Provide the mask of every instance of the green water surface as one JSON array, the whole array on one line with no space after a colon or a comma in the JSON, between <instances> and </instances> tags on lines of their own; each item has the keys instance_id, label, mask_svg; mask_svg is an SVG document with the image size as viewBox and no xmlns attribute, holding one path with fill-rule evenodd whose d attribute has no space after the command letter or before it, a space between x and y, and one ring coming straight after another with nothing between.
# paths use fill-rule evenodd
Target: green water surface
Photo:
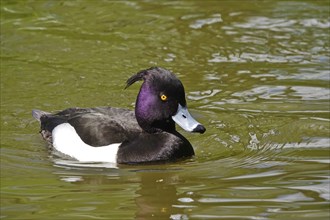
<instances>
[{"instance_id":1,"label":"green water surface","mask_svg":"<svg viewBox=\"0 0 330 220\"><path fill-rule=\"evenodd\" d=\"M1 219L247 219L329 219L330 192L329 109L330 83L329 52L330 4L329 0L279 1L198 0L184 1L112 1L90 0L81 1L29 0L1 0ZM174 71L184 84L190 112L208 129L204 135L192 134L179 130L193 144L196 154L194 158L177 163L145 166L121 166L114 168L105 164L83 164L67 158L60 158L50 152L38 133L39 125L31 116L31 109L55 111L71 107L113 106L133 109L139 85L123 90L126 81L133 73L151 66L161 66Z\"/></svg>"}]
</instances>

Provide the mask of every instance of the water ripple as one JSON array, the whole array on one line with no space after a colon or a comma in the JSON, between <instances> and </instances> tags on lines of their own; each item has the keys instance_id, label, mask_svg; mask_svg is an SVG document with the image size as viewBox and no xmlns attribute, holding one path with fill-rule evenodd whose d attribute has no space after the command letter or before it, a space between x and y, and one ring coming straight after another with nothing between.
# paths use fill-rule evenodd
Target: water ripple
<instances>
[{"instance_id":1,"label":"water ripple","mask_svg":"<svg viewBox=\"0 0 330 220\"><path fill-rule=\"evenodd\" d=\"M203 27L203 26L210 25L215 23L219 23L223 21L221 17L221 14L213 14L210 18L200 19L195 20L192 24L189 25L190 28L195 29L199 29Z\"/></svg>"},{"instance_id":2,"label":"water ripple","mask_svg":"<svg viewBox=\"0 0 330 220\"><path fill-rule=\"evenodd\" d=\"M256 199L248 198L250 199L238 198L202 198L198 200L199 202L204 203L243 203L262 202L267 202L286 203L296 202L309 201L314 201L314 199L307 196L300 192L291 194L283 195L282 195L277 198L271 199Z\"/></svg>"},{"instance_id":3,"label":"water ripple","mask_svg":"<svg viewBox=\"0 0 330 220\"><path fill-rule=\"evenodd\" d=\"M226 178L223 179L227 180L234 180L249 179L264 178L276 176L285 174L285 172L276 170L272 170L272 171L263 172L254 174L250 174L238 176Z\"/></svg>"}]
</instances>

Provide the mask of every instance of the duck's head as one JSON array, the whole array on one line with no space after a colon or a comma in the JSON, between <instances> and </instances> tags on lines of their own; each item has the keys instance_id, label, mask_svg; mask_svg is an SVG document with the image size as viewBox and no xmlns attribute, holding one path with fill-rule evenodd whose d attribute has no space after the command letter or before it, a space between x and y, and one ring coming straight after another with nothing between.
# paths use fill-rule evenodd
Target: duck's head
<instances>
[{"instance_id":1,"label":"duck's head","mask_svg":"<svg viewBox=\"0 0 330 220\"><path fill-rule=\"evenodd\" d=\"M172 132L175 131L175 122L185 130L191 132L205 133L205 127L195 120L190 114L187 109L187 107L184 88L180 80L172 73L168 70L158 67L152 67L152 68L141 71L129 78L127 81L126 89L135 82L140 80L144 80L137 97L135 109L135 113L137 121L141 128L150 133L164 131Z\"/></svg>"}]
</instances>

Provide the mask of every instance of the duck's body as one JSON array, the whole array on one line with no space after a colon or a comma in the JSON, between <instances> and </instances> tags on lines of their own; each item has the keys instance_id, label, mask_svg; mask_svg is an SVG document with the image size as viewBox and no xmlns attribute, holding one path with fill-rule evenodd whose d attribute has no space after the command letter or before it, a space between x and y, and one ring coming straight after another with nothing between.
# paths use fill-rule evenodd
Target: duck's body
<instances>
[{"instance_id":1,"label":"duck's body","mask_svg":"<svg viewBox=\"0 0 330 220\"><path fill-rule=\"evenodd\" d=\"M203 133L206 129L193 119L188 121L191 117L187 111L184 95L184 90L182 84L173 74L166 70L161 68L152 68L141 72L130 78L127 82L127 87L138 80L144 80L137 99L135 112L130 110L110 107L88 108L72 108L53 114L37 110L33 110L33 115L41 124L41 133L44 139L50 142L54 148L64 154L74 158L80 161L91 162L136 163L140 163L175 160L194 155L194 151L189 141L175 130L174 119L184 128L191 131Z\"/></svg>"}]
</instances>

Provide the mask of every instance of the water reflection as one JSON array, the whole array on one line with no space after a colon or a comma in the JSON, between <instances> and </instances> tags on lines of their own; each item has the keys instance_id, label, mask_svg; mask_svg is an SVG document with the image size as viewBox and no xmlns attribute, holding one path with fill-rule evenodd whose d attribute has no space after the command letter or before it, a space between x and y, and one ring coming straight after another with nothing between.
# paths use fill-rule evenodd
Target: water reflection
<instances>
[{"instance_id":1,"label":"water reflection","mask_svg":"<svg viewBox=\"0 0 330 220\"><path fill-rule=\"evenodd\" d=\"M150 166L142 167L139 169L132 169L128 166L121 167L122 170L105 168L100 165L90 164L92 166L88 168L86 164L80 164L76 163L74 167L72 167L73 161L61 161L62 165L60 170L56 171L55 174L63 181L74 184L83 185L88 185L92 192L94 188L98 190L107 191L109 201L117 199L112 196L116 196L115 188L116 189L128 194L118 196L126 198L129 200L134 199L136 207L133 209L136 210L134 219L180 219L185 218L185 214L181 214L183 206L179 207L175 205L180 201L182 202L186 199L180 198L176 187L178 184L185 182L180 177L175 169L158 167L150 168ZM127 182L127 188L118 187L118 182ZM97 208L90 205L98 201L92 201L91 199L89 208Z\"/></svg>"},{"instance_id":2,"label":"water reflection","mask_svg":"<svg viewBox=\"0 0 330 220\"><path fill-rule=\"evenodd\" d=\"M135 200L137 206L137 210L136 214L135 219L172 219L174 214L176 219L181 219L184 217L179 214L183 211L173 205L177 203L178 198L176 184L181 181L178 175L173 172L164 172L163 170L155 171L146 171L139 172L138 174L141 179L140 186L139 190L136 191L137 196Z\"/></svg>"}]
</instances>

